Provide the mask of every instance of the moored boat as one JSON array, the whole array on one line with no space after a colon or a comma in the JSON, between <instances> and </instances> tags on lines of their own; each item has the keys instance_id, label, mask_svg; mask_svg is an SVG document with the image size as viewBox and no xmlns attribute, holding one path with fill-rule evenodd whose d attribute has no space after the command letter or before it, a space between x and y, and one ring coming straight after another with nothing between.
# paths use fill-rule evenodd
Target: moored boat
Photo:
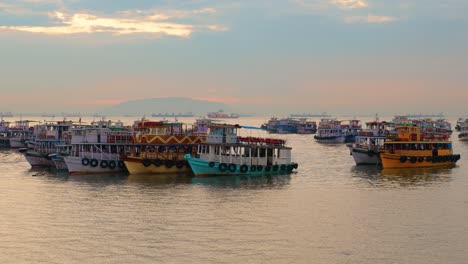
<instances>
[{"instance_id":1,"label":"moored boat","mask_svg":"<svg viewBox=\"0 0 468 264\"><path fill-rule=\"evenodd\" d=\"M468 122L465 122L460 124L460 133L458 135L459 141L468 141Z\"/></svg>"},{"instance_id":2,"label":"moored boat","mask_svg":"<svg viewBox=\"0 0 468 264\"><path fill-rule=\"evenodd\" d=\"M3 117L1 117L0 122L0 147L10 147L10 135L9 126L10 122L3 120Z\"/></svg>"},{"instance_id":3,"label":"moored boat","mask_svg":"<svg viewBox=\"0 0 468 264\"><path fill-rule=\"evenodd\" d=\"M129 127L125 127L122 122L102 121L93 122L90 126L78 126L70 131L71 143L71 150L68 154L62 155L64 161L70 174L87 174L106 173L125 172L125 167L122 158L128 153L132 144L132 131Z\"/></svg>"},{"instance_id":4,"label":"moored boat","mask_svg":"<svg viewBox=\"0 0 468 264\"><path fill-rule=\"evenodd\" d=\"M359 132L355 139L355 143L346 145L350 148L350 153L355 161L356 165L375 165L380 163L379 152L383 147L388 135L390 134L390 128L392 127L393 123L383 121L381 122L376 120L371 122L366 122L366 128Z\"/></svg>"},{"instance_id":5,"label":"moored boat","mask_svg":"<svg viewBox=\"0 0 468 264\"><path fill-rule=\"evenodd\" d=\"M344 143L346 140L346 134L341 125L341 121L338 120L334 118L323 118L319 123L317 131L317 133L314 137L315 140L320 143Z\"/></svg>"},{"instance_id":6,"label":"moored boat","mask_svg":"<svg viewBox=\"0 0 468 264\"><path fill-rule=\"evenodd\" d=\"M185 173L191 173L191 170L183 156L188 153L195 153L196 145L204 141L205 133L199 128L195 131L182 123L178 122L173 123L162 121L151 121L143 119L134 123L134 135L133 140L134 144L129 153L124 159L125 166L130 174L162 174Z\"/></svg>"},{"instance_id":7,"label":"moored boat","mask_svg":"<svg viewBox=\"0 0 468 264\"><path fill-rule=\"evenodd\" d=\"M291 148L285 145L285 140L264 138L248 137L240 137L237 133L241 126L237 125L217 124L210 125L210 130L204 143L198 144L196 155L186 153L185 158L190 165L195 176L200 177L211 176L234 175L257 175L290 173L299 166L291 161Z\"/></svg>"},{"instance_id":8,"label":"moored boat","mask_svg":"<svg viewBox=\"0 0 468 264\"><path fill-rule=\"evenodd\" d=\"M10 147L13 148L23 148L27 146L26 142L32 139L34 128L30 127L30 123L35 121L25 120L18 120L20 121L15 121L15 125L9 129L10 135Z\"/></svg>"},{"instance_id":9,"label":"moored boat","mask_svg":"<svg viewBox=\"0 0 468 264\"><path fill-rule=\"evenodd\" d=\"M455 165L460 158L460 154L453 154L452 143L446 134L433 134L423 133L421 127L410 125L396 126L397 135L390 141L385 141L383 150L381 148L380 155L383 168L410 168L435 167Z\"/></svg>"},{"instance_id":10,"label":"moored boat","mask_svg":"<svg viewBox=\"0 0 468 264\"><path fill-rule=\"evenodd\" d=\"M20 151L25 157L32 167L36 167L40 166L47 167L55 167L51 157L49 154L57 153L63 150L62 148L69 145L69 139L66 135L73 124L72 121L63 120L58 122L41 124L34 127L34 134L35 138L31 144L32 149L25 148L21 148Z\"/></svg>"}]
</instances>

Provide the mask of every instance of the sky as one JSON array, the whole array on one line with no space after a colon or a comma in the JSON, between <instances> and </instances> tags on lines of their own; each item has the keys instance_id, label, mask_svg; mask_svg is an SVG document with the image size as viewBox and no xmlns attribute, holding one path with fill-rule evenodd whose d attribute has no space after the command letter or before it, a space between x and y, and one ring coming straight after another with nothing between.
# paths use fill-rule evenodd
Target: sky
<instances>
[{"instance_id":1,"label":"sky","mask_svg":"<svg viewBox=\"0 0 468 264\"><path fill-rule=\"evenodd\" d=\"M131 0L1 0L0 8L0 111L25 112L73 112L97 109L129 100L165 97L187 97L226 103L263 113L277 111L348 114L382 113L389 114L424 113L468 114L468 0L265 0L249 1L195 0L179 1Z\"/></svg>"}]
</instances>

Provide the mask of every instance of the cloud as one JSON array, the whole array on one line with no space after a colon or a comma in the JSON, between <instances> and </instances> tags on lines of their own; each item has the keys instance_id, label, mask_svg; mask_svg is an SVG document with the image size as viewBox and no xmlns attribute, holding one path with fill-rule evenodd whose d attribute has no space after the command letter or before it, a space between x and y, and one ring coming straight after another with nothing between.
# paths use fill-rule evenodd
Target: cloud
<instances>
[{"instance_id":1,"label":"cloud","mask_svg":"<svg viewBox=\"0 0 468 264\"><path fill-rule=\"evenodd\" d=\"M331 0L330 2L335 5L342 9L353 9L366 8L368 7L368 3L366 1L360 0Z\"/></svg>"},{"instance_id":2,"label":"cloud","mask_svg":"<svg viewBox=\"0 0 468 264\"><path fill-rule=\"evenodd\" d=\"M35 33L40 33L50 35L61 35L87 33L100 33L105 32L117 35L142 33L158 35L164 35L182 37L188 37L197 29L202 29L216 31L221 31L226 30L223 26L216 25L196 26L188 24L184 24L171 22L158 22L156 21L166 20L171 17L167 15L162 15L155 17L154 13L151 17L135 18L117 18L101 17L85 13L81 13L70 15L60 12L56 12L48 16L56 18L61 25L57 26L0 26L0 29L6 30L21 31Z\"/></svg>"},{"instance_id":3,"label":"cloud","mask_svg":"<svg viewBox=\"0 0 468 264\"><path fill-rule=\"evenodd\" d=\"M345 18L344 21L347 23L387 23L392 22L398 20L396 17L386 16L366 15L368 16L350 16Z\"/></svg>"}]
</instances>

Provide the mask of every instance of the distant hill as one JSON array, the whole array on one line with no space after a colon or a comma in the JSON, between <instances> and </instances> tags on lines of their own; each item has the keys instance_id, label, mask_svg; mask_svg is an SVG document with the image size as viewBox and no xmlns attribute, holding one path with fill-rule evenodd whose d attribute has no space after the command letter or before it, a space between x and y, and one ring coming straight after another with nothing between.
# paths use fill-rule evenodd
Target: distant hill
<instances>
[{"instance_id":1,"label":"distant hill","mask_svg":"<svg viewBox=\"0 0 468 264\"><path fill-rule=\"evenodd\" d=\"M222 109L226 112L230 112L230 107L226 104L201 100L196 100L188 98L176 97L172 97L168 98L157 98L138 100L129 101L105 108L100 111L103 114L109 116L122 116L126 115L133 116L141 116L145 115L149 117L154 113L186 113L190 112L197 116L205 116L207 112L217 111Z\"/></svg>"}]
</instances>

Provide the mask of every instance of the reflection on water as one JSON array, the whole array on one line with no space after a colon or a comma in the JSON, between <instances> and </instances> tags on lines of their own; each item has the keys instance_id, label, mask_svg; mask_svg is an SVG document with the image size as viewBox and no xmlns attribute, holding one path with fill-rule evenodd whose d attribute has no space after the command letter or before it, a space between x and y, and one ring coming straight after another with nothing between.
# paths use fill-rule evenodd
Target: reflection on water
<instances>
[{"instance_id":1,"label":"reflection on water","mask_svg":"<svg viewBox=\"0 0 468 264\"><path fill-rule=\"evenodd\" d=\"M441 167L419 168L403 168L383 169L378 166L356 166L351 169L352 175L361 179L376 187L394 187L397 185L402 187L411 186L421 186L431 184L437 184L437 183L450 181L453 167Z\"/></svg>"},{"instance_id":2,"label":"reflection on water","mask_svg":"<svg viewBox=\"0 0 468 264\"><path fill-rule=\"evenodd\" d=\"M281 188L285 187L289 185L291 179L291 175L270 175L254 176L241 175L237 176L210 177L202 178L193 178L191 183L205 185L222 188Z\"/></svg>"},{"instance_id":3,"label":"reflection on water","mask_svg":"<svg viewBox=\"0 0 468 264\"><path fill-rule=\"evenodd\" d=\"M129 175L128 178L128 182L130 183L134 183L148 185L157 185L178 184L186 184L191 183L192 176L188 174L177 174L157 175L143 174L141 175Z\"/></svg>"}]
</instances>

